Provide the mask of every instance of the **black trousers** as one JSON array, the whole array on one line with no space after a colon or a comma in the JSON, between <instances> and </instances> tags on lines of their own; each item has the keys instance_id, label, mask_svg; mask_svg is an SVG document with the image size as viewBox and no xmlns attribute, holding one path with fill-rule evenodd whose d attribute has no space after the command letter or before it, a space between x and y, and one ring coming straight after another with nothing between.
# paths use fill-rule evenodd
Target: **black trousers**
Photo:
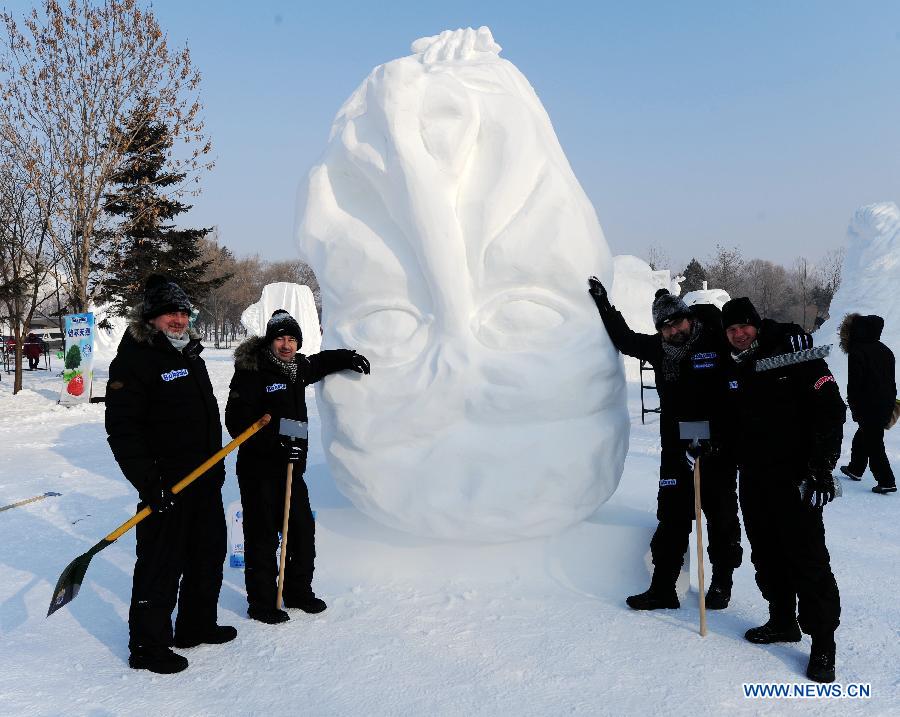
<instances>
[{"instance_id":1,"label":"black trousers","mask_svg":"<svg viewBox=\"0 0 900 717\"><path fill-rule=\"evenodd\" d=\"M174 643L171 617L177 601L178 607L175 630L182 635L202 634L216 625L218 599L223 577L223 565L227 548L226 525L220 487L216 480L204 485L202 478L179 495L176 505L162 514L152 514L136 526L136 560L129 618L130 648L170 646Z\"/></svg>"},{"instance_id":2,"label":"black trousers","mask_svg":"<svg viewBox=\"0 0 900 717\"><path fill-rule=\"evenodd\" d=\"M657 514L659 524L651 541L651 554L654 566L654 582L663 588L674 584L683 564L684 555L687 549L695 515L693 474L682 454L675 459L664 460L660 473ZM740 523L738 517L737 485L736 470L733 464L718 457L701 458L701 506L707 522L708 540L707 550L714 575L729 574L741 564L742 556Z\"/></svg>"},{"instance_id":3,"label":"black trousers","mask_svg":"<svg viewBox=\"0 0 900 717\"><path fill-rule=\"evenodd\" d=\"M270 609L275 608L277 589L278 567L276 555L283 523L286 477L286 465L277 470L268 470L261 474L238 474L243 514L245 578L249 606ZM310 594L314 568L315 550L315 524L309 502L308 490L302 475L306 466L302 462L293 468L291 502L288 530L288 543L283 594L285 600Z\"/></svg>"},{"instance_id":4,"label":"black trousers","mask_svg":"<svg viewBox=\"0 0 900 717\"><path fill-rule=\"evenodd\" d=\"M826 546L822 509L811 508L801 500L797 483L797 468L780 466L765 468L742 468L740 476L740 498L745 528L751 547L751 559L756 572L756 581L763 596L769 603L770 615L777 620L792 620L796 614L803 631L808 634L832 633L839 626L840 602L838 587L830 565L830 556Z\"/></svg>"},{"instance_id":5,"label":"black trousers","mask_svg":"<svg viewBox=\"0 0 900 717\"><path fill-rule=\"evenodd\" d=\"M869 423L859 424L856 432L852 440L850 463L848 467L849 471L857 476L862 476L868 466L871 470L872 475L880 486L895 486L895 478L888 460L884 444L884 427Z\"/></svg>"}]
</instances>

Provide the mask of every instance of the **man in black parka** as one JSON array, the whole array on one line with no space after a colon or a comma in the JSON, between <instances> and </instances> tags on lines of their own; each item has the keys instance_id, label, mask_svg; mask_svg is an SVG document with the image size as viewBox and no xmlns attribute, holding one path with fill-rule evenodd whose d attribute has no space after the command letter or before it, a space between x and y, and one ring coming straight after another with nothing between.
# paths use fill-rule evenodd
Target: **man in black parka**
<instances>
[{"instance_id":1,"label":"man in black parka","mask_svg":"<svg viewBox=\"0 0 900 717\"><path fill-rule=\"evenodd\" d=\"M740 470L740 501L758 587L769 604L769 621L746 632L746 640L759 644L801 641L801 629L813 637L807 677L820 682L834 681L835 652L834 633L839 624L840 598L826 545L822 509L835 496L833 470L839 456L846 410L832 373L823 359L811 359L759 371L757 361L811 347L811 339L800 326L761 319L750 301L744 297L730 300L722 309L723 323L732 351L733 364L729 376L729 439Z\"/></svg>"},{"instance_id":2,"label":"man in black parka","mask_svg":"<svg viewBox=\"0 0 900 717\"><path fill-rule=\"evenodd\" d=\"M708 552L713 571L705 606L711 609L724 609L730 601L733 571L741 564L740 525L737 512L736 473L733 460L724 450L722 425L725 393L724 373L728 352L723 338L718 308L711 305L686 306L682 300L662 288L656 294L652 308L657 334L639 334L629 328L620 312L610 305L605 288L592 276L588 286L611 340L621 353L646 361L653 367L660 400L660 433L662 449L657 514L659 524L650 544L654 570L649 589L644 593L628 597L626 601L631 608L642 610L680 607L674 586L687 549L694 516L693 474L686 453L689 443L680 438L679 421L710 421L711 438L701 462L701 501L709 532Z\"/></svg>"},{"instance_id":3,"label":"man in black parka","mask_svg":"<svg viewBox=\"0 0 900 717\"><path fill-rule=\"evenodd\" d=\"M225 473L223 463L218 463L175 498L169 489L223 446L219 411L204 361L200 341L188 328L191 305L186 293L170 279L156 274L147 280L142 303L133 310L131 320L109 369L105 421L109 444L125 477L136 487L140 498L139 509L149 506L154 512L136 526L136 557L129 620L130 667L162 673L178 672L187 667L187 660L170 649L173 639L171 616L177 601L178 608L173 644L180 648L231 641L237 635L233 627L216 625L217 607L226 550L226 526L221 494Z\"/></svg>"},{"instance_id":4,"label":"man in black parka","mask_svg":"<svg viewBox=\"0 0 900 717\"><path fill-rule=\"evenodd\" d=\"M288 613L275 607L278 569L275 555L283 522L287 465L293 463L289 535L283 592L283 606L317 614L327 607L314 593L312 587L315 552L315 526L303 475L306 466L307 440L291 441L279 435L280 418L307 422L305 388L336 371L350 370L368 375L370 368L366 357L346 349L328 350L309 356L297 352L302 344L301 326L285 310L278 310L270 317L264 337L250 337L235 350L235 371L226 408L226 426L234 437L265 413L272 415L272 422L239 447L237 467L243 514L245 573L249 617L268 624L277 624L289 620Z\"/></svg>"},{"instance_id":5,"label":"man in black parka","mask_svg":"<svg viewBox=\"0 0 900 717\"><path fill-rule=\"evenodd\" d=\"M845 317L839 328L840 346L848 356L848 373L847 400L853 420L859 425L852 442L850 464L839 469L852 480L860 480L867 467L870 467L877 484L872 490L876 493L885 494L896 492L895 478L887 457L884 444L884 430L893 412L897 394L895 375L895 357L891 350L880 341L884 323L880 316L851 313Z\"/></svg>"}]
</instances>

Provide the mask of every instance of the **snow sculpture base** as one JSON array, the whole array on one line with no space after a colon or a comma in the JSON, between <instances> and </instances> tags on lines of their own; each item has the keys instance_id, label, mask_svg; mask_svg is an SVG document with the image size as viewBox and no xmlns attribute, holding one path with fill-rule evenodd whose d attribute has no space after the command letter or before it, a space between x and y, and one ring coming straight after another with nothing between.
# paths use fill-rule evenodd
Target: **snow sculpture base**
<instances>
[{"instance_id":1,"label":"snow sculpture base","mask_svg":"<svg viewBox=\"0 0 900 717\"><path fill-rule=\"evenodd\" d=\"M621 366L586 289L589 274L611 281L611 257L593 208L573 174L542 105L524 76L503 58L488 28L448 32L413 43L413 55L377 67L339 110L322 162L312 169L298 199L298 242L323 287L324 346L356 348L372 361L370 377L344 372L329 377L316 389L326 454L336 484L363 512L393 527L423 535L473 541L505 541L554 534L591 515L615 490L622 470L629 431Z\"/></svg>"}]
</instances>

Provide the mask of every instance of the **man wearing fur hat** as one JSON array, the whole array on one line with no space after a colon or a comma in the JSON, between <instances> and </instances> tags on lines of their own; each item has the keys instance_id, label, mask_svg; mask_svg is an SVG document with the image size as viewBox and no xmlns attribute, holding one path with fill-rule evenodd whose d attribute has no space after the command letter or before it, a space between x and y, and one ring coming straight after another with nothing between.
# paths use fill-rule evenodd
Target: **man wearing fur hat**
<instances>
[{"instance_id":1,"label":"man wearing fur hat","mask_svg":"<svg viewBox=\"0 0 900 717\"><path fill-rule=\"evenodd\" d=\"M314 594L312 587L315 552L315 528L306 484L302 478L306 465L307 441L288 442L279 435L280 418L307 422L305 388L333 372L348 370L368 375L370 368L366 357L346 349L328 350L309 356L298 352L302 344L302 333L298 322L285 310L277 310L268 321L265 336L248 338L235 350L235 371L226 408L226 425L231 435L237 435L264 413L271 414L273 421L238 448L237 469L243 513L245 572L249 618L276 625L289 619L287 612L276 607L278 568L275 555L282 527L288 462L294 464L288 530L289 536L283 593L284 606L315 614L325 610L327 605Z\"/></svg>"},{"instance_id":2,"label":"man wearing fur hat","mask_svg":"<svg viewBox=\"0 0 900 717\"><path fill-rule=\"evenodd\" d=\"M227 539L221 489L225 475L223 463L217 465L175 497L170 491L173 485L222 447L222 430L218 407L204 361L199 338L189 330L190 300L180 286L166 277L154 274L146 282L142 303L133 309L130 324L109 367L105 421L109 444L125 477L134 485L140 497L139 510L148 505L154 513L136 526L136 559L129 619L129 666L166 674L186 669L188 660L170 649L173 643L172 612L178 602L173 645L184 649L204 643L219 644L235 639L235 628L217 625L217 606Z\"/></svg>"},{"instance_id":3,"label":"man wearing fur hat","mask_svg":"<svg viewBox=\"0 0 900 717\"><path fill-rule=\"evenodd\" d=\"M758 644L801 641L801 629L813 638L806 676L818 682L832 682L835 677L835 631L839 624L840 598L826 545L822 508L836 496L832 472L839 456L846 410L834 378L824 359L797 355L796 360L758 371L758 360L812 348L811 338L800 326L761 318L749 299L742 297L727 301L722 310L723 323L734 361L728 375L729 434L740 472L740 502L759 589L769 606L769 621L745 632L746 640Z\"/></svg>"},{"instance_id":4,"label":"man wearing fur hat","mask_svg":"<svg viewBox=\"0 0 900 717\"><path fill-rule=\"evenodd\" d=\"M610 304L605 288L595 277L590 277L589 288L611 340L621 353L646 361L653 367L660 403L661 460L657 515L659 524L650 544L654 568L649 590L625 600L632 609L641 610L680 607L675 585L687 549L694 516L694 492L692 471L686 453L688 442L680 439L679 421L709 421L711 436L702 464L701 501L709 532L708 553L713 570L705 607L724 610L730 602L733 572L741 563L740 526L737 513L736 475L733 460L723 451L722 418L725 385L724 376L727 347L723 339L719 311L713 305L696 305L690 308L679 298L662 289L657 292L652 307L653 320L658 334L638 334L628 327L621 313Z\"/></svg>"},{"instance_id":5,"label":"man wearing fur hat","mask_svg":"<svg viewBox=\"0 0 900 717\"><path fill-rule=\"evenodd\" d=\"M884 431L893 413L897 395L894 354L880 339L884 324L883 318L876 315L863 316L852 312L845 317L839 328L840 346L848 356L848 374L847 399L853 420L859 425L852 442L850 464L840 468L842 473L853 480L860 481L868 465L877 484L871 491L884 495L896 492L895 478L887 457L884 444Z\"/></svg>"}]
</instances>

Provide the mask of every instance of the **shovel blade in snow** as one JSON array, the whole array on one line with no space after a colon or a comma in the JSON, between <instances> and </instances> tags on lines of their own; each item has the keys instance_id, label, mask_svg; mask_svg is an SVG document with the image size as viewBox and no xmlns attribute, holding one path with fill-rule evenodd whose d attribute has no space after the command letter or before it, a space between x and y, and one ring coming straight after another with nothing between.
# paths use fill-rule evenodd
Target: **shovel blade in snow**
<instances>
[{"instance_id":1,"label":"shovel blade in snow","mask_svg":"<svg viewBox=\"0 0 900 717\"><path fill-rule=\"evenodd\" d=\"M690 440L694 441L705 440L709 440L710 436L710 429L708 421L692 421L690 422L679 422L680 438L683 440Z\"/></svg>"},{"instance_id":2,"label":"shovel blade in snow","mask_svg":"<svg viewBox=\"0 0 900 717\"><path fill-rule=\"evenodd\" d=\"M77 596L90 562L93 556L113 542L103 539L88 551L74 559L63 571L57 582L47 615L48 617L56 611L70 602Z\"/></svg>"},{"instance_id":3,"label":"shovel blade in snow","mask_svg":"<svg viewBox=\"0 0 900 717\"><path fill-rule=\"evenodd\" d=\"M300 421L284 418L280 418L279 433L281 435L293 438L306 439L308 436L308 428L306 423Z\"/></svg>"}]
</instances>

